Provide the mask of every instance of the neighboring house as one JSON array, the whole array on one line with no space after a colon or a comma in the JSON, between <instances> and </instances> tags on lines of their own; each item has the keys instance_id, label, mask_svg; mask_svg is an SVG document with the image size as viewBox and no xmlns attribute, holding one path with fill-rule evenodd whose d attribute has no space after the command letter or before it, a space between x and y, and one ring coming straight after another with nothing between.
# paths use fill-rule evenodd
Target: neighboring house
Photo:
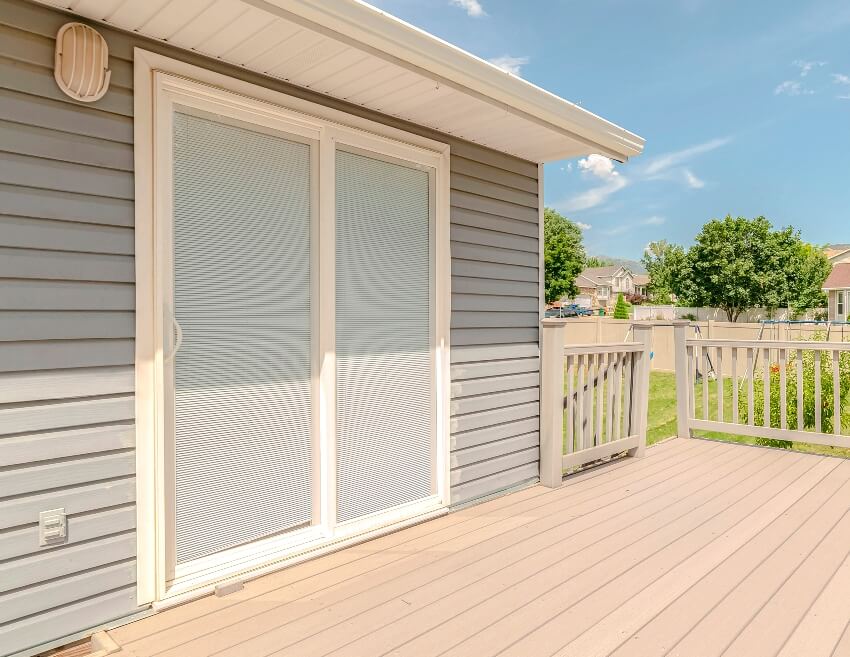
<instances>
[{"instance_id":1,"label":"neighboring house","mask_svg":"<svg viewBox=\"0 0 850 657\"><path fill-rule=\"evenodd\" d=\"M843 248L827 249L826 253L830 263L834 265L842 263L850 263L850 247ZM840 245L843 247L846 245Z\"/></svg>"},{"instance_id":2,"label":"neighboring house","mask_svg":"<svg viewBox=\"0 0 850 657\"><path fill-rule=\"evenodd\" d=\"M645 274L633 274L634 294L639 295L644 297L648 297L648 288L650 280L649 276Z\"/></svg>"},{"instance_id":3,"label":"neighboring house","mask_svg":"<svg viewBox=\"0 0 850 657\"><path fill-rule=\"evenodd\" d=\"M599 303L597 294L598 290L596 282L580 274L575 281L580 293L571 301L583 307L592 308L599 308Z\"/></svg>"},{"instance_id":4,"label":"neighboring house","mask_svg":"<svg viewBox=\"0 0 850 657\"><path fill-rule=\"evenodd\" d=\"M834 321L848 321L850 300L850 261L835 264L823 285L823 290L828 294L828 319Z\"/></svg>"},{"instance_id":5,"label":"neighboring house","mask_svg":"<svg viewBox=\"0 0 850 657\"><path fill-rule=\"evenodd\" d=\"M156 2L0 0L3 57L0 249L0 655L30 655L99 628L115 626L213 591L219 583L268 572L538 481L540 444L539 391L543 163L598 153L623 161L641 152L644 140L584 109L356 0L160 0ZM593 287L632 290L631 274L620 268L607 275L591 272Z\"/></svg>"},{"instance_id":6,"label":"neighboring house","mask_svg":"<svg viewBox=\"0 0 850 657\"><path fill-rule=\"evenodd\" d=\"M602 309L606 310L613 309L619 292L628 295L635 293L634 275L625 267L617 265L603 267L587 268L576 278L576 284L579 289L580 296L590 299L590 307L594 309Z\"/></svg>"}]
</instances>

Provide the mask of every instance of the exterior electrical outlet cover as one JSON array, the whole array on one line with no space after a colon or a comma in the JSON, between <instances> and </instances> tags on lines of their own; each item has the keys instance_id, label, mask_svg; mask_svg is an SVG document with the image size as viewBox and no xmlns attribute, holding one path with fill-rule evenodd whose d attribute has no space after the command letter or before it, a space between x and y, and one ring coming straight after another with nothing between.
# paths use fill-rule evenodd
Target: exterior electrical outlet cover
<instances>
[{"instance_id":1,"label":"exterior electrical outlet cover","mask_svg":"<svg viewBox=\"0 0 850 657\"><path fill-rule=\"evenodd\" d=\"M63 508L51 509L53 510L44 511L39 514L39 546L47 546L65 542L67 538L67 525L65 509Z\"/></svg>"}]
</instances>

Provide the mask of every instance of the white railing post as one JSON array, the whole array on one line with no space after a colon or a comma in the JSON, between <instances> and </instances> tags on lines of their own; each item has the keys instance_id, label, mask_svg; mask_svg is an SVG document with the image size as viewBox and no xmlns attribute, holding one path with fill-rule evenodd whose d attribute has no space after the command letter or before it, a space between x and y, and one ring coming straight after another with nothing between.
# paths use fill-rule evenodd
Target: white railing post
<instances>
[{"instance_id":1,"label":"white railing post","mask_svg":"<svg viewBox=\"0 0 850 657\"><path fill-rule=\"evenodd\" d=\"M643 347L639 354L633 371L631 415L631 432L638 435L638 445L629 451L629 456L638 457L644 456L647 442L649 382L651 363L652 336L653 328L651 322L638 322L633 325L634 342L640 343Z\"/></svg>"},{"instance_id":2,"label":"white railing post","mask_svg":"<svg viewBox=\"0 0 850 657\"><path fill-rule=\"evenodd\" d=\"M540 446L540 479L542 485L552 488L561 486L563 478L563 425L565 324L564 320L542 320L541 325L541 392L540 425L541 429Z\"/></svg>"},{"instance_id":3,"label":"white railing post","mask_svg":"<svg viewBox=\"0 0 850 657\"><path fill-rule=\"evenodd\" d=\"M677 436L681 438L692 437L689 425L689 416L690 408L689 399L691 391L689 389L687 346L687 339L690 322L686 320L677 320L673 322L674 328L674 360L677 406Z\"/></svg>"}]
</instances>

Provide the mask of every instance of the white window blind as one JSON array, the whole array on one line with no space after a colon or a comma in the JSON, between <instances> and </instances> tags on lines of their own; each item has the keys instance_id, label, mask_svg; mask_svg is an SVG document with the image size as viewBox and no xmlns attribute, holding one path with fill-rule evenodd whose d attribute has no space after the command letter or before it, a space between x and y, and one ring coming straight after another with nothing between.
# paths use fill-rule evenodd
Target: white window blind
<instances>
[{"instance_id":1,"label":"white window blind","mask_svg":"<svg viewBox=\"0 0 850 657\"><path fill-rule=\"evenodd\" d=\"M336 316L337 395L337 518L342 522L426 497L434 493L434 391L430 347L432 341L430 183L428 171L340 150L336 155Z\"/></svg>"},{"instance_id":2,"label":"white window blind","mask_svg":"<svg viewBox=\"0 0 850 657\"><path fill-rule=\"evenodd\" d=\"M178 112L174 117L174 300L176 317L183 330L183 343L175 359L176 561L184 562L310 522L312 505L310 259L311 187L311 148L303 143Z\"/></svg>"}]
</instances>

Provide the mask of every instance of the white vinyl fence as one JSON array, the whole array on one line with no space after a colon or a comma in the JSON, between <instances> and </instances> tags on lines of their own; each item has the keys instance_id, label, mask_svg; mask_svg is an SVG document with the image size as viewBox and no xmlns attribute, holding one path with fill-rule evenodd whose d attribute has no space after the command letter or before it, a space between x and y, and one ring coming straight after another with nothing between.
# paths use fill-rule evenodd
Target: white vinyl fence
<instances>
[{"instance_id":1,"label":"white vinyl fence","mask_svg":"<svg viewBox=\"0 0 850 657\"><path fill-rule=\"evenodd\" d=\"M698 321L729 321L726 312L718 308L708 307L684 307L668 305L637 305L632 308L634 321L659 320L670 321L680 319L689 319L693 317ZM779 308L772 311L760 308L754 308L743 312L737 321L741 323L756 322L767 320L813 319L817 313L826 314L826 309L814 309L800 317L794 317L793 311L788 308Z\"/></svg>"}]
</instances>

